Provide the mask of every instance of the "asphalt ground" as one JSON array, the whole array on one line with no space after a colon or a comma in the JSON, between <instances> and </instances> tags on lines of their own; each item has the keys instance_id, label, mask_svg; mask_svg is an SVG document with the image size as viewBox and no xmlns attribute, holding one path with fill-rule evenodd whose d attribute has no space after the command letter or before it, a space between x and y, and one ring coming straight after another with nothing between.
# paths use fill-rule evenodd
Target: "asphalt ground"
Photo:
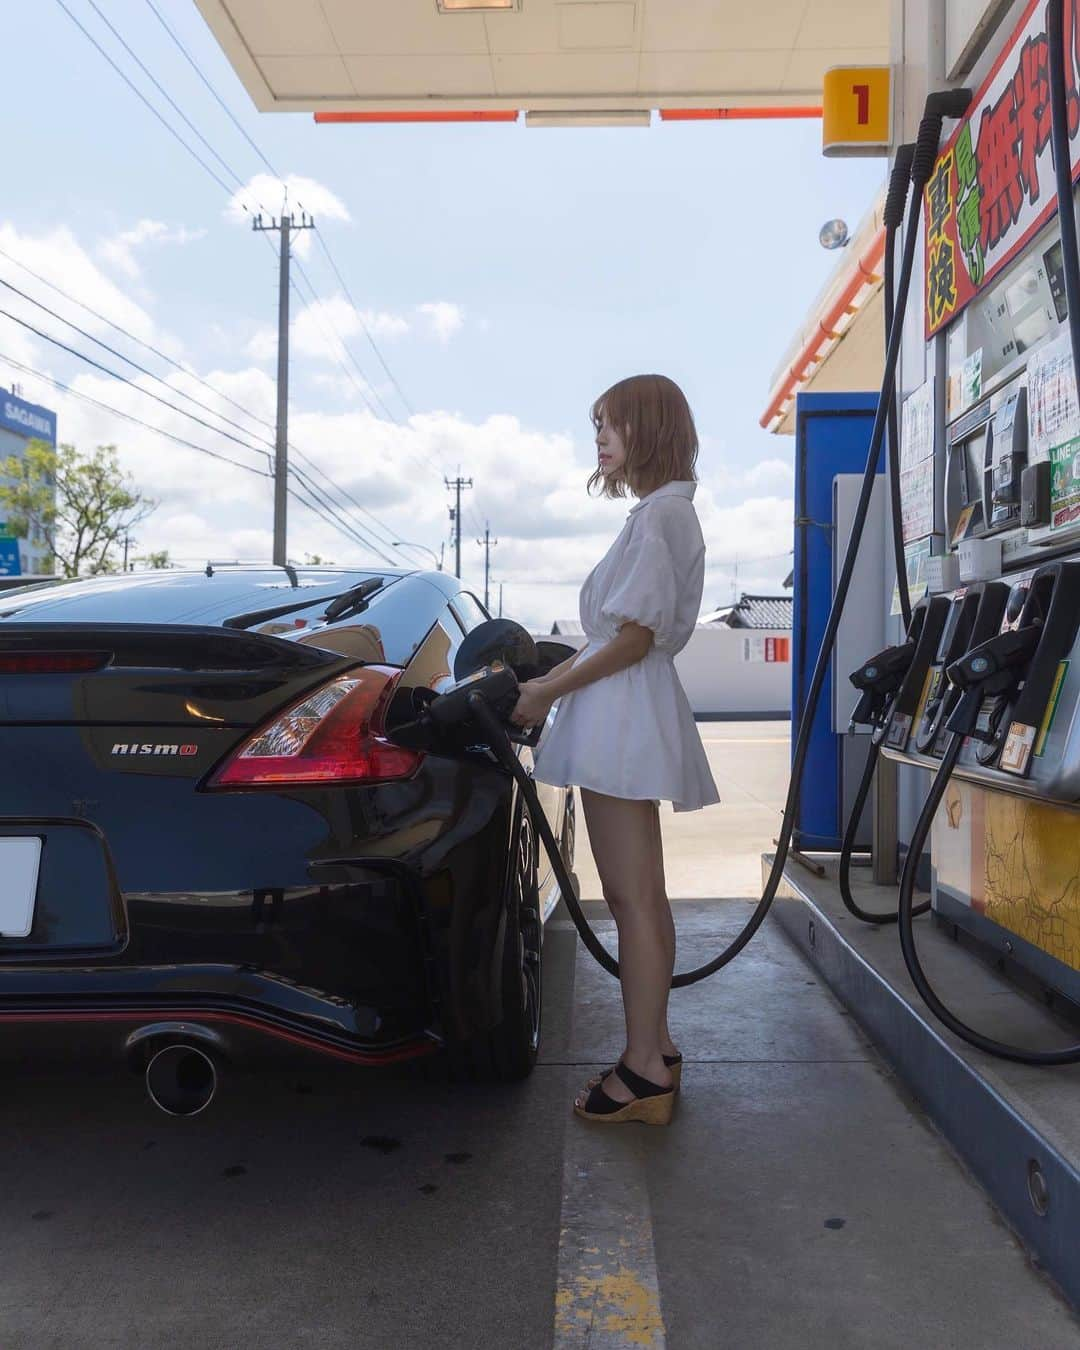
<instances>
[{"instance_id":1,"label":"asphalt ground","mask_svg":"<svg viewBox=\"0 0 1080 1350\"><path fill-rule=\"evenodd\" d=\"M766 926L739 960L712 982L674 995L673 1026L686 1056L683 1094L670 1129L591 1127L569 1113L575 1088L621 1046L617 988L581 951L565 917L554 917L545 944L545 1028L542 1061L528 1082L512 1088L451 1084L437 1061L380 1074L305 1064L228 1079L208 1113L184 1122L158 1115L127 1071L100 1066L6 1074L0 1104L0 1348L79 1347L452 1347L514 1350L623 1347L848 1347L1010 1350L1080 1346L1080 1327L853 1024L778 930ZM784 723L703 725L702 730L725 804L696 816L664 817L682 962L699 961L736 929L758 884L744 867L772 843L785 776ZM579 850L583 894L591 891L584 839ZM614 933L596 902L588 904L608 942Z\"/></svg>"}]
</instances>

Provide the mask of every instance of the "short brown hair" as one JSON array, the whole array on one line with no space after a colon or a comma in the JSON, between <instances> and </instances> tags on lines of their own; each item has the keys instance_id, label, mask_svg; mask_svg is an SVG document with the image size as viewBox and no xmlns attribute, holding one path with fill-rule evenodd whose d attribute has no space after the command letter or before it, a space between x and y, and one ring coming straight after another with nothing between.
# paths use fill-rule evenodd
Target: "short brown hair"
<instances>
[{"instance_id":1,"label":"short brown hair","mask_svg":"<svg viewBox=\"0 0 1080 1350\"><path fill-rule=\"evenodd\" d=\"M655 373L630 377L615 384L594 402L590 415L594 426L599 429L605 416L622 437L626 450L625 470L616 482L605 478L598 468L589 479L589 491L602 484L601 496L615 498L625 497L627 488L637 496L642 496L671 481L695 480L698 439L691 409L683 392L671 379Z\"/></svg>"}]
</instances>

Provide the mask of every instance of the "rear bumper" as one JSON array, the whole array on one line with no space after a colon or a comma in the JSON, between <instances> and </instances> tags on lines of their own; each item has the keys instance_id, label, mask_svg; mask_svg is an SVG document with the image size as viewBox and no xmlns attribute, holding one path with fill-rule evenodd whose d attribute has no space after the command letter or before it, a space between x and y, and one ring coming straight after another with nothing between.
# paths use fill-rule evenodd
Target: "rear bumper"
<instances>
[{"instance_id":1,"label":"rear bumper","mask_svg":"<svg viewBox=\"0 0 1080 1350\"><path fill-rule=\"evenodd\" d=\"M0 1057L6 1060L49 1059L76 1061L89 1056L133 1056L151 1040L184 1039L205 1043L231 1063L278 1059L290 1051L361 1065L388 1065L437 1052L442 1041L428 1029L387 1033L374 1010L338 1006L308 991L297 991L291 1006L267 999L261 1002L209 993L180 993L161 986L157 993L136 986L151 984L154 972L130 970L120 982L111 971L110 987L72 994L70 973L64 977L68 992L47 992L44 986L54 982L36 971L35 990L22 997L8 993L0 1001ZM178 971L171 970L167 981L176 987Z\"/></svg>"}]
</instances>

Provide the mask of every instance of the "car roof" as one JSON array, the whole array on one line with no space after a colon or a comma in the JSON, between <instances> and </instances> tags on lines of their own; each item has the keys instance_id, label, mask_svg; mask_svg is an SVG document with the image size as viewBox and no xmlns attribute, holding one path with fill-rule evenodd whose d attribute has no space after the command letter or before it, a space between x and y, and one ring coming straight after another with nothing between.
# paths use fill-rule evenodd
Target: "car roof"
<instances>
[{"instance_id":1,"label":"car roof","mask_svg":"<svg viewBox=\"0 0 1080 1350\"><path fill-rule=\"evenodd\" d=\"M237 614L304 600L309 593L313 604L347 590L372 577L383 577L389 582L420 574L450 597L461 588L455 577L449 587L443 575L398 568L307 566L286 569L272 566L247 567L210 564L201 569L167 569L108 575L16 588L0 593L0 622L142 622L216 625Z\"/></svg>"}]
</instances>

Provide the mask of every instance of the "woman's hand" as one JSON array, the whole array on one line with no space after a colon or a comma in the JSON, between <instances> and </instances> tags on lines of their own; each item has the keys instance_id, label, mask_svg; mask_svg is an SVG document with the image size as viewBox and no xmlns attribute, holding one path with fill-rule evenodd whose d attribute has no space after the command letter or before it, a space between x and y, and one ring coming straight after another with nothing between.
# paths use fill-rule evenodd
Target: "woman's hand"
<instances>
[{"instance_id":1,"label":"woman's hand","mask_svg":"<svg viewBox=\"0 0 1080 1350\"><path fill-rule=\"evenodd\" d=\"M511 721L516 725L522 727L532 727L540 724L545 720L554 700L539 680L525 682L520 686L518 700L511 715Z\"/></svg>"}]
</instances>

